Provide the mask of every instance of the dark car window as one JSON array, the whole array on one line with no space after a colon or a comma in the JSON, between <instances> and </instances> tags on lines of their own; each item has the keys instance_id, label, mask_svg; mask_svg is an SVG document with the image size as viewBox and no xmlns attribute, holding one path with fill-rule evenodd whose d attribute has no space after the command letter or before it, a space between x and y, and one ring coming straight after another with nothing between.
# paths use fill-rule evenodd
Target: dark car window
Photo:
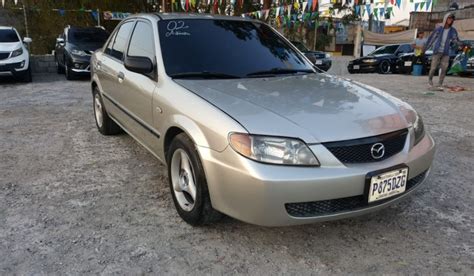
<instances>
[{"instance_id":1,"label":"dark car window","mask_svg":"<svg viewBox=\"0 0 474 276\"><path fill-rule=\"evenodd\" d=\"M18 42L20 41L18 36L16 32L14 30L8 29L4 29L6 30L0 30L0 43L7 43Z\"/></svg>"},{"instance_id":2,"label":"dark car window","mask_svg":"<svg viewBox=\"0 0 474 276\"><path fill-rule=\"evenodd\" d=\"M141 57L148 57L151 61L155 62L155 55L153 37L154 37L152 28L149 24L140 21L137 24L132 35L128 51L128 56Z\"/></svg>"},{"instance_id":3,"label":"dark car window","mask_svg":"<svg viewBox=\"0 0 474 276\"><path fill-rule=\"evenodd\" d=\"M111 36L111 37L108 42L106 47L105 48L105 53L109 55L112 55L112 49L116 36L117 32L114 32Z\"/></svg>"},{"instance_id":4,"label":"dark car window","mask_svg":"<svg viewBox=\"0 0 474 276\"><path fill-rule=\"evenodd\" d=\"M125 22L120 28L115 37L113 46L112 47L111 56L112 56L120 60L122 60L124 52L125 52L128 40L129 35L134 25L134 22Z\"/></svg>"},{"instance_id":5,"label":"dark car window","mask_svg":"<svg viewBox=\"0 0 474 276\"><path fill-rule=\"evenodd\" d=\"M100 44L104 44L107 39L109 35L110 34L106 31L102 29L98 28L87 28L75 29L73 28L69 30L68 35L68 42L79 44L91 43Z\"/></svg>"},{"instance_id":6,"label":"dark car window","mask_svg":"<svg viewBox=\"0 0 474 276\"><path fill-rule=\"evenodd\" d=\"M403 45L401 45L397 52L400 53L408 53L413 52L413 47L412 49L411 45L405 44Z\"/></svg>"},{"instance_id":7,"label":"dark car window","mask_svg":"<svg viewBox=\"0 0 474 276\"><path fill-rule=\"evenodd\" d=\"M399 45L388 45L379 48L369 54L370 55L390 54L394 54L396 52L399 47Z\"/></svg>"},{"instance_id":8,"label":"dark car window","mask_svg":"<svg viewBox=\"0 0 474 276\"><path fill-rule=\"evenodd\" d=\"M304 44L300 42L295 41L291 41L292 44L299 50L303 52L309 51L308 50Z\"/></svg>"},{"instance_id":9,"label":"dark car window","mask_svg":"<svg viewBox=\"0 0 474 276\"><path fill-rule=\"evenodd\" d=\"M193 19L183 20L162 20L158 22L161 49L166 72L169 76L191 72L210 72L228 75L243 77L256 72L268 71L274 69L297 70L312 70L311 66L285 41L265 24L245 21L228 20Z\"/></svg>"}]
</instances>

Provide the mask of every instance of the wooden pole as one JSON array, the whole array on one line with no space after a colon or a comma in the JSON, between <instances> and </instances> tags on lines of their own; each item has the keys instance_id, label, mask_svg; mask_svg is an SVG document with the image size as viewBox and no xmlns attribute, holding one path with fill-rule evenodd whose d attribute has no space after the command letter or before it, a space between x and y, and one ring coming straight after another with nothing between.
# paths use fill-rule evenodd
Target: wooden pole
<instances>
[{"instance_id":1,"label":"wooden pole","mask_svg":"<svg viewBox=\"0 0 474 276\"><path fill-rule=\"evenodd\" d=\"M22 4L24 19L25 29L26 37L30 37L29 36L28 22L27 17L26 8L24 4Z\"/></svg>"}]
</instances>

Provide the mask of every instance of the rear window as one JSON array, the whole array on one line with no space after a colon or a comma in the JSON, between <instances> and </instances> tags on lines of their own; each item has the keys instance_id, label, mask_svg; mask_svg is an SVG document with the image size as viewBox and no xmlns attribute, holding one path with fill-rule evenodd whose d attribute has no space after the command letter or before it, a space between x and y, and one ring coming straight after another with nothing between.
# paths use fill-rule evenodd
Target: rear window
<instances>
[{"instance_id":1,"label":"rear window","mask_svg":"<svg viewBox=\"0 0 474 276\"><path fill-rule=\"evenodd\" d=\"M0 43L5 43L18 42L20 41L18 36L16 32L13 30L9 29L7 30L0 30Z\"/></svg>"},{"instance_id":2,"label":"rear window","mask_svg":"<svg viewBox=\"0 0 474 276\"><path fill-rule=\"evenodd\" d=\"M68 34L68 38L69 42L76 43L98 43L102 44L105 43L109 35L109 33L104 30L97 28L92 28L90 29L70 29Z\"/></svg>"}]
</instances>

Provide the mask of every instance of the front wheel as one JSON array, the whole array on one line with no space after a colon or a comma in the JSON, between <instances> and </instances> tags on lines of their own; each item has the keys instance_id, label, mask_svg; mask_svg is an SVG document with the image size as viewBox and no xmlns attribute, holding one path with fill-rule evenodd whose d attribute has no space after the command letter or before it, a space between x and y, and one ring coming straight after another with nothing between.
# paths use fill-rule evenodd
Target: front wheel
<instances>
[{"instance_id":1,"label":"front wheel","mask_svg":"<svg viewBox=\"0 0 474 276\"><path fill-rule=\"evenodd\" d=\"M378 70L380 74L387 74L391 72L391 66L388 60L384 60L379 64L379 68Z\"/></svg>"},{"instance_id":2,"label":"front wheel","mask_svg":"<svg viewBox=\"0 0 474 276\"><path fill-rule=\"evenodd\" d=\"M96 125L100 133L104 135L113 135L121 133L122 129L111 119L106 111L100 94L98 88L94 88L93 95L93 100L94 114Z\"/></svg>"},{"instance_id":3,"label":"front wheel","mask_svg":"<svg viewBox=\"0 0 474 276\"><path fill-rule=\"evenodd\" d=\"M64 63L65 65L64 72L65 70L65 75L67 80L74 80L76 79L76 75L75 74L72 70L68 64L68 63L65 59Z\"/></svg>"},{"instance_id":4,"label":"front wheel","mask_svg":"<svg viewBox=\"0 0 474 276\"><path fill-rule=\"evenodd\" d=\"M181 133L174 138L170 146L167 156L168 172L169 184L174 204L177 211L181 218L190 225L196 226L208 224L216 221L220 219L222 215L212 207L211 203L205 174L195 145L189 137L185 134Z\"/></svg>"}]
</instances>

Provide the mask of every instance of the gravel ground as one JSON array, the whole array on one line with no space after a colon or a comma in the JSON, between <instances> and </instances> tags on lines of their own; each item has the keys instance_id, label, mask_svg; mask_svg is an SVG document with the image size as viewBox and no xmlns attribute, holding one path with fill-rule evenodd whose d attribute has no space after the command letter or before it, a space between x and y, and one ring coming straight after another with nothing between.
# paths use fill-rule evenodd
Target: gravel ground
<instances>
[{"instance_id":1,"label":"gravel ground","mask_svg":"<svg viewBox=\"0 0 474 276\"><path fill-rule=\"evenodd\" d=\"M250 225L228 218L217 224L202 228L193 228L182 222L174 209L168 189L165 167L127 135L104 137L99 134L94 123L90 90L88 81L67 82L59 75L37 75L33 84L18 84L7 80L0 83L0 274L141 274L145 273L198 274L210 273L281 274L367 274L443 274L447 273L474 274L474 199L473 195L474 163L474 79L448 78L447 84L463 86L471 90L459 93L427 92L426 77L368 74L349 77L385 90L413 105L422 115L438 145L433 171L426 185L405 201L377 213L357 218L295 227L267 228Z\"/></svg>"}]
</instances>

